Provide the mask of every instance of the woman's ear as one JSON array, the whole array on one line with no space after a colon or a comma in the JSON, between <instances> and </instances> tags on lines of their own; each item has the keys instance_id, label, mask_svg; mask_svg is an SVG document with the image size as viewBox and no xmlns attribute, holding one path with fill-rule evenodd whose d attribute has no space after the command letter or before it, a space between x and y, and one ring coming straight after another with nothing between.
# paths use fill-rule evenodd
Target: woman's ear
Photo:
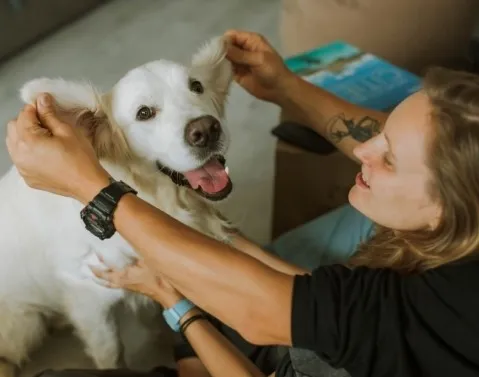
<instances>
[{"instance_id":1,"label":"woman's ear","mask_svg":"<svg viewBox=\"0 0 479 377\"><path fill-rule=\"evenodd\" d=\"M20 91L21 99L26 103L35 104L38 96L45 92L51 94L55 100L57 114L60 119L79 128L90 138L99 158L116 161L123 160L130 157L129 149L125 138L120 128L111 122L110 111L110 94L100 94L95 87L88 83L72 81L68 81L61 79L39 78L25 83Z\"/></svg>"}]
</instances>

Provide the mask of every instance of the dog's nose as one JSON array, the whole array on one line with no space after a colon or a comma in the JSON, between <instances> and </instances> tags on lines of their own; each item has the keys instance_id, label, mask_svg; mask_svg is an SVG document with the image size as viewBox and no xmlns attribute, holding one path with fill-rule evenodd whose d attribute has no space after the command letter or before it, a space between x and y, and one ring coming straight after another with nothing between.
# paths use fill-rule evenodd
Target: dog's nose
<instances>
[{"instance_id":1,"label":"dog's nose","mask_svg":"<svg viewBox=\"0 0 479 377\"><path fill-rule=\"evenodd\" d=\"M216 143L219 139L221 131L221 127L219 121L212 116L208 115L194 119L187 124L185 132L185 138L188 144L195 147L202 147L200 148L210 147Z\"/></svg>"}]
</instances>

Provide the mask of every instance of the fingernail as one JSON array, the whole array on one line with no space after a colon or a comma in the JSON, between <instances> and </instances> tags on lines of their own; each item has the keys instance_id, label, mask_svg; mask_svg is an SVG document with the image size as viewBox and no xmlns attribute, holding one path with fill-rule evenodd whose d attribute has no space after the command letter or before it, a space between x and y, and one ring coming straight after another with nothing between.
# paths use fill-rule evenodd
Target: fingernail
<instances>
[{"instance_id":1,"label":"fingernail","mask_svg":"<svg viewBox=\"0 0 479 377\"><path fill-rule=\"evenodd\" d=\"M51 102L50 97L50 96L46 94L42 94L40 97L40 104L45 107L50 105Z\"/></svg>"}]
</instances>

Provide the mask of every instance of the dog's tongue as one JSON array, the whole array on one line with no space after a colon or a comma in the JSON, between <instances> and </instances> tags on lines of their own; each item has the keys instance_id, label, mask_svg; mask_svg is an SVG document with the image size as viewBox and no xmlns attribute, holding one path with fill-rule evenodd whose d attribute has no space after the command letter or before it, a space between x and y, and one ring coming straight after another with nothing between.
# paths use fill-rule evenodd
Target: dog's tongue
<instances>
[{"instance_id":1,"label":"dog's tongue","mask_svg":"<svg viewBox=\"0 0 479 377\"><path fill-rule=\"evenodd\" d=\"M227 186L229 179L228 175L223 166L216 158L213 158L200 168L182 173L183 174L193 189L197 189L199 186L205 193L213 194L222 191Z\"/></svg>"}]
</instances>

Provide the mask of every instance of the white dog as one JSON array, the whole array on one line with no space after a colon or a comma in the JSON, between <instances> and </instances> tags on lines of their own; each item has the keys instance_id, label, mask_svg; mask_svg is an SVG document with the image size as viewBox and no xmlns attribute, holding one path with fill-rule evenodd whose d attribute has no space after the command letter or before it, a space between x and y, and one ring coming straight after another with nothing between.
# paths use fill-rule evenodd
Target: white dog
<instances>
[{"instance_id":1,"label":"white dog","mask_svg":"<svg viewBox=\"0 0 479 377\"><path fill-rule=\"evenodd\" d=\"M230 141L223 121L225 103L232 77L231 65L225 58L225 40L215 37L195 54L189 67L162 60L151 62L130 71L107 93L101 94L91 86L84 83L42 78L26 83L20 93L24 102L33 103L40 92L49 92L54 96L58 111L64 119L73 122L89 135L102 163L114 178L124 181L136 189L139 196L186 224L212 237L227 242L231 228L211 202L227 197L233 189L223 159ZM3 199L0 212L0 374L4 377L12 374L27 358L32 348L40 343L46 333L48 321L56 315L64 316L73 326L85 345L86 350L98 368L116 368L122 363L116 324L111 314L112 307L119 302L127 302L133 309L152 303L145 297L103 287L94 282L89 265L99 263L98 254L109 264L120 267L132 262L136 252L117 234L109 240L101 241L87 231L80 218L81 204L70 199L29 188L13 166L0 181L0 195Z\"/></svg>"}]
</instances>

